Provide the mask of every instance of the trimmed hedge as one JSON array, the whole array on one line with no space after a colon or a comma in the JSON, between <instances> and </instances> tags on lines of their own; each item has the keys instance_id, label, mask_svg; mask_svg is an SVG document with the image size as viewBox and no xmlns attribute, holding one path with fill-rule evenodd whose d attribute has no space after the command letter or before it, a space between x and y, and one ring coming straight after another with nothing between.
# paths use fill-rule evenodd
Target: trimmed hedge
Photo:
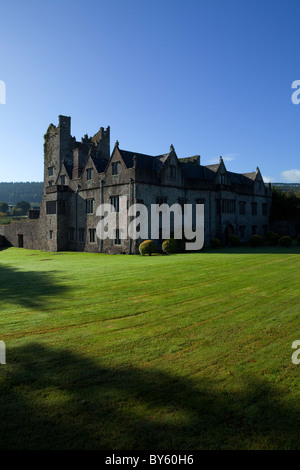
<instances>
[{"instance_id":1,"label":"trimmed hedge","mask_svg":"<svg viewBox=\"0 0 300 470\"><path fill-rule=\"evenodd\" d=\"M139 246L139 251L141 255L146 255L147 253L150 257L152 253L156 253L157 251L156 245L154 241L150 240L144 240Z\"/></svg>"},{"instance_id":2,"label":"trimmed hedge","mask_svg":"<svg viewBox=\"0 0 300 470\"><path fill-rule=\"evenodd\" d=\"M279 243L280 245L288 248L289 247L292 245L292 241L293 241L291 237L289 236L283 236L279 239Z\"/></svg>"},{"instance_id":3,"label":"trimmed hedge","mask_svg":"<svg viewBox=\"0 0 300 470\"><path fill-rule=\"evenodd\" d=\"M218 238L214 238L212 239L211 240L211 247L214 248L218 248L222 247L222 244L220 239Z\"/></svg>"},{"instance_id":4,"label":"trimmed hedge","mask_svg":"<svg viewBox=\"0 0 300 470\"><path fill-rule=\"evenodd\" d=\"M266 241L272 245L276 245L278 242L280 237L279 234L271 231L268 231L266 234Z\"/></svg>"},{"instance_id":5,"label":"trimmed hedge","mask_svg":"<svg viewBox=\"0 0 300 470\"><path fill-rule=\"evenodd\" d=\"M171 238L167 240L165 240L162 244L162 251L167 254L173 253L177 253L178 249L178 245L177 240L173 239L175 238Z\"/></svg>"},{"instance_id":6,"label":"trimmed hedge","mask_svg":"<svg viewBox=\"0 0 300 470\"><path fill-rule=\"evenodd\" d=\"M252 235L249 240L252 247L255 247L262 246L264 243L263 237L259 235Z\"/></svg>"}]
</instances>

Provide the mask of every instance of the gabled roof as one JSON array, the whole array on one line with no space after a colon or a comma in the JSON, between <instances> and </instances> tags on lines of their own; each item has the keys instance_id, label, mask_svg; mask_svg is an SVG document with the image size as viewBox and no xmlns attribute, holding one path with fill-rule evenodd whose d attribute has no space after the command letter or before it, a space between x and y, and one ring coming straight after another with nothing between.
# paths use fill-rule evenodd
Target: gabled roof
<instances>
[{"instance_id":1,"label":"gabled roof","mask_svg":"<svg viewBox=\"0 0 300 470\"><path fill-rule=\"evenodd\" d=\"M210 169L204 166L198 165L197 165L193 163L182 162L179 160L181 166L186 177L190 179L215 180L215 173Z\"/></svg>"},{"instance_id":2,"label":"gabled roof","mask_svg":"<svg viewBox=\"0 0 300 470\"><path fill-rule=\"evenodd\" d=\"M164 161L165 161L169 154L162 155L153 157L153 156L118 149L122 157L127 168L132 168L134 165L134 157L136 160L136 168L146 169L159 171L163 165Z\"/></svg>"},{"instance_id":3,"label":"gabled roof","mask_svg":"<svg viewBox=\"0 0 300 470\"><path fill-rule=\"evenodd\" d=\"M211 165L204 166L207 168L212 171L216 173L218 170L220 166L220 163Z\"/></svg>"},{"instance_id":4,"label":"gabled roof","mask_svg":"<svg viewBox=\"0 0 300 470\"><path fill-rule=\"evenodd\" d=\"M152 156L144 154L122 150L118 148L120 154L124 161L127 168L132 168L134 165L134 158L136 168L160 172L170 154L173 150L168 153L156 156ZM203 166L198 164L199 156L195 156L193 157L181 158L177 160L181 167L186 178L191 179L196 179L210 181L214 181L216 177L216 174L222 164L222 161L216 164ZM246 173L242 174L226 171L232 184L246 185L250 186L256 178L258 172Z\"/></svg>"},{"instance_id":5,"label":"gabled roof","mask_svg":"<svg viewBox=\"0 0 300 470\"><path fill-rule=\"evenodd\" d=\"M66 170L67 174L70 180L71 178L72 180L72 172L73 168L72 165L66 163L64 159L62 162L62 164L60 170L60 174L63 166L64 166Z\"/></svg>"},{"instance_id":6,"label":"gabled roof","mask_svg":"<svg viewBox=\"0 0 300 470\"><path fill-rule=\"evenodd\" d=\"M108 162L109 161L104 159L95 157L91 157L92 160L98 173L101 173L105 171Z\"/></svg>"},{"instance_id":7,"label":"gabled roof","mask_svg":"<svg viewBox=\"0 0 300 470\"><path fill-rule=\"evenodd\" d=\"M248 177L247 174L240 174L227 171L227 173L230 179L231 183L235 184L246 185L251 185L252 181L251 182L251 178Z\"/></svg>"},{"instance_id":8,"label":"gabled roof","mask_svg":"<svg viewBox=\"0 0 300 470\"><path fill-rule=\"evenodd\" d=\"M256 178L257 174L257 172L252 172L250 173L243 173L243 175L247 178L251 179L253 182Z\"/></svg>"}]
</instances>

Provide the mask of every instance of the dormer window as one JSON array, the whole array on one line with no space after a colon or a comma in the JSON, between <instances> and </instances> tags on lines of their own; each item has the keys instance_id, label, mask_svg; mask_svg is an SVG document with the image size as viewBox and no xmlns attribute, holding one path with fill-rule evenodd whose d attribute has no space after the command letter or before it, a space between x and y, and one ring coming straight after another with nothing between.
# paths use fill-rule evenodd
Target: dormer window
<instances>
[{"instance_id":1,"label":"dormer window","mask_svg":"<svg viewBox=\"0 0 300 470\"><path fill-rule=\"evenodd\" d=\"M118 175L119 173L120 162L113 162L112 165L112 175Z\"/></svg>"},{"instance_id":2,"label":"dormer window","mask_svg":"<svg viewBox=\"0 0 300 470\"><path fill-rule=\"evenodd\" d=\"M65 185L65 175L61 175L60 177L60 181L61 185Z\"/></svg>"},{"instance_id":3,"label":"dormer window","mask_svg":"<svg viewBox=\"0 0 300 470\"><path fill-rule=\"evenodd\" d=\"M87 180L92 180L93 169L92 168L89 168L86 170L86 174Z\"/></svg>"},{"instance_id":4,"label":"dormer window","mask_svg":"<svg viewBox=\"0 0 300 470\"><path fill-rule=\"evenodd\" d=\"M220 174L220 182L221 184L225 184L226 182L226 178L225 174Z\"/></svg>"}]
</instances>

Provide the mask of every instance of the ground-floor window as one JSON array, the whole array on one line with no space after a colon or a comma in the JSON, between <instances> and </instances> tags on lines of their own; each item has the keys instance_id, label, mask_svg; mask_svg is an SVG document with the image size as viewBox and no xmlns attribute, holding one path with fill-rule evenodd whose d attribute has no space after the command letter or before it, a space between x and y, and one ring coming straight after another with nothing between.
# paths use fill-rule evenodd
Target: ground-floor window
<instances>
[{"instance_id":1,"label":"ground-floor window","mask_svg":"<svg viewBox=\"0 0 300 470\"><path fill-rule=\"evenodd\" d=\"M89 229L89 242L91 243L95 243L96 239L96 229Z\"/></svg>"},{"instance_id":2,"label":"ground-floor window","mask_svg":"<svg viewBox=\"0 0 300 470\"><path fill-rule=\"evenodd\" d=\"M53 238L53 230L50 230L49 233L49 239L52 240Z\"/></svg>"},{"instance_id":3,"label":"ground-floor window","mask_svg":"<svg viewBox=\"0 0 300 470\"><path fill-rule=\"evenodd\" d=\"M121 245L120 234L120 233L119 229L116 229L116 237L114 241L114 244L117 245Z\"/></svg>"}]
</instances>

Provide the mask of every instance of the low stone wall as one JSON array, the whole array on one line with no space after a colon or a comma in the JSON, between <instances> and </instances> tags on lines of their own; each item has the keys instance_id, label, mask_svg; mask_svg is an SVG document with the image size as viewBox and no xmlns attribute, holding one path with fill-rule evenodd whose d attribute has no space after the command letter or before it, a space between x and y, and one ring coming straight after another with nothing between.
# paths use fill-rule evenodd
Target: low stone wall
<instances>
[{"instance_id":1,"label":"low stone wall","mask_svg":"<svg viewBox=\"0 0 300 470\"><path fill-rule=\"evenodd\" d=\"M21 247L29 249L43 249L44 245L43 241L40 236L40 219L26 219L28 220L12 222L8 225L0 225L0 236L5 237L4 245L7 245L17 247Z\"/></svg>"}]
</instances>

